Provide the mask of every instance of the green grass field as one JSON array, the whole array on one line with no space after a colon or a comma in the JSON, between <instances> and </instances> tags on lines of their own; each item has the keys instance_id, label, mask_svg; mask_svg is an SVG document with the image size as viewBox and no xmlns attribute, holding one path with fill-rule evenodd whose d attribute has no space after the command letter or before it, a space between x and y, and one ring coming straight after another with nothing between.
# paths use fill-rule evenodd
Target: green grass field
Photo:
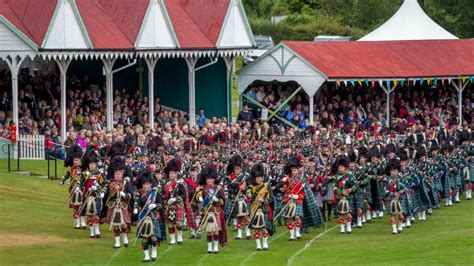
<instances>
[{"instance_id":1,"label":"green grass field","mask_svg":"<svg viewBox=\"0 0 474 266\"><path fill-rule=\"evenodd\" d=\"M288 234L282 226L270 240L270 250L266 252L256 252L254 240L233 240L216 255L206 253L207 247L204 239L196 240L185 239L183 245L171 246L164 243L158 250L159 257L155 265L289 265L342 264L373 265L397 264L426 265L440 264L447 265L474 265L474 201L463 201L450 208L437 209L425 222L417 222L409 229L405 229L402 234L393 236L387 218L367 224L361 229L354 229L352 235L340 235L333 221L324 228L313 230L308 234L304 234L301 241L287 242ZM0 162L0 212L1 216L0 237L0 265L25 264L37 264L58 265L69 264L82 265L86 264L109 265L141 264L142 254L138 240L136 247L113 249L113 238L106 225L101 225L102 239L88 239L88 230L73 230L72 212L66 206L67 186L61 186L55 181L7 173L4 162ZM44 172L44 162L28 162L29 168Z\"/></svg>"}]
</instances>

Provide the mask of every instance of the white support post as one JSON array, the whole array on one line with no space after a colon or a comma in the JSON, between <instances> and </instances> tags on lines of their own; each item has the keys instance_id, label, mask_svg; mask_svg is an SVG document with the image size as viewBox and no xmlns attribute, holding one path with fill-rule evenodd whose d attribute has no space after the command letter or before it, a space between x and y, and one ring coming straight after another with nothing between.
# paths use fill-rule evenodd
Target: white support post
<instances>
[{"instance_id":1,"label":"white support post","mask_svg":"<svg viewBox=\"0 0 474 266\"><path fill-rule=\"evenodd\" d=\"M18 100L18 74L21 66L26 57L22 57L18 55L17 56L11 57L10 56L5 58L5 60L9 66L12 77L12 98L13 105L12 103L13 109L13 122L18 126L19 119ZM18 133L19 131L17 129L17 138L18 140Z\"/></svg>"},{"instance_id":2,"label":"white support post","mask_svg":"<svg viewBox=\"0 0 474 266\"><path fill-rule=\"evenodd\" d=\"M309 95L309 122L312 127L314 124L314 96L316 95L312 94L314 95Z\"/></svg>"},{"instance_id":3,"label":"white support post","mask_svg":"<svg viewBox=\"0 0 474 266\"><path fill-rule=\"evenodd\" d=\"M148 96L149 100L149 122L152 129L156 128L155 127L155 123L154 122L155 118L154 116L155 112L154 103L155 105L154 98L154 70L159 58L157 57L146 57L145 60L148 70L148 88L149 92Z\"/></svg>"},{"instance_id":4,"label":"white support post","mask_svg":"<svg viewBox=\"0 0 474 266\"><path fill-rule=\"evenodd\" d=\"M104 65L104 70L106 78L106 113L107 123L106 127L107 131L111 130L113 126L113 75L112 70L113 72L113 66L116 60L116 58L103 58L102 61Z\"/></svg>"},{"instance_id":5,"label":"white support post","mask_svg":"<svg viewBox=\"0 0 474 266\"><path fill-rule=\"evenodd\" d=\"M55 61L59 68L61 76L61 129L61 133L62 141L65 141L67 137L66 118L67 120L66 113L66 89L67 84L66 81L67 71L69 66L72 61L73 60L69 59L62 58L60 59L56 59Z\"/></svg>"},{"instance_id":6,"label":"white support post","mask_svg":"<svg viewBox=\"0 0 474 266\"><path fill-rule=\"evenodd\" d=\"M380 82L380 85L383 90L386 94L386 117L387 125L388 129L390 126L390 97L391 93L395 90L396 86L395 84L391 89L389 85L388 89L383 83L384 82Z\"/></svg>"},{"instance_id":7,"label":"white support post","mask_svg":"<svg viewBox=\"0 0 474 266\"><path fill-rule=\"evenodd\" d=\"M235 57L231 56L224 56L223 58L226 65L226 82L227 102L227 118L229 123L231 122L232 118L231 109L230 107L232 103L231 99L231 95L232 87L230 86L230 82L233 75L232 68L234 63Z\"/></svg>"},{"instance_id":8,"label":"white support post","mask_svg":"<svg viewBox=\"0 0 474 266\"><path fill-rule=\"evenodd\" d=\"M197 57L188 57L185 59L188 67L188 78L189 88L188 86L189 92L189 113L188 111L189 119L189 126L192 127L196 124L195 117L196 113L195 100L195 76L196 72L195 67L197 62L199 58Z\"/></svg>"},{"instance_id":9,"label":"white support post","mask_svg":"<svg viewBox=\"0 0 474 266\"><path fill-rule=\"evenodd\" d=\"M462 126L462 119L463 121L462 112L462 96L463 92L466 87L468 83L467 81L463 84L461 79L459 79L457 84L453 80L453 85L457 91L458 93L458 118L459 126Z\"/></svg>"}]
</instances>

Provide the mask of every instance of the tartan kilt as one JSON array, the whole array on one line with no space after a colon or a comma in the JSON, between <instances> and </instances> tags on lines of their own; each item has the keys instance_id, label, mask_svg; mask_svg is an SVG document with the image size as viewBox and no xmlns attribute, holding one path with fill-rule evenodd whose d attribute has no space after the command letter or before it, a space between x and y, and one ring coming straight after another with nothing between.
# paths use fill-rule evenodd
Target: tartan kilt
<instances>
[{"instance_id":1,"label":"tartan kilt","mask_svg":"<svg viewBox=\"0 0 474 266\"><path fill-rule=\"evenodd\" d=\"M276 210L280 210L283 206L283 204L282 199L279 199L275 198L274 201L274 209Z\"/></svg>"},{"instance_id":2,"label":"tartan kilt","mask_svg":"<svg viewBox=\"0 0 474 266\"><path fill-rule=\"evenodd\" d=\"M424 206L430 208L435 205L434 199L431 194L432 188L428 183L424 182L422 182L423 194L423 199L424 204L428 204Z\"/></svg>"},{"instance_id":3,"label":"tartan kilt","mask_svg":"<svg viewBox=\"0 0 474 266\"><path fill-rule=\"evenodd\" d=\"M377 181L377 186L378 194L380 198L381 201L384 201L385 199L384 194L385 196L385 189L384 182L382 181L378 182Z\"/></svg>"},{"instance_id":4,"label":"tartan kilt","mask_svg":"<svg viewBox=\"0 0 474 266\"><path fill-rule=\"evenodd\" d=\"M414 212L417 212L422 210L423 209L430 208L431 206L428 193L425 189L426 186L419 184L415 186L414 191L415 192L413 200L414 206Z\"/></svg>"},{"instance_id":5,"label":"tartan kilt","mask_svg":"<svg viewBox=\"0 0 474 266\"><path fill-rule=\"evenodd\" d=\"M173 224L179 223L183 224L184 223L185 215L186 215L184 207L178 204L170 206L169 207L165 212L165 216L168 223L175 223ZM174 219L169 219L170 211L174 207L176 211Z\"/></svg>"},{"instance_id":6,"label":"tartan kilt","mask_svg":"<svg viewBox=\"0 0 474 266\"><path fill-rule=\"evenodd\" d=\"M357 191L355 194L355 208L358 208L363 210L365 206L364 207L365 193L362 191Z\"/></svg>"},{"instance_id":7,"label":"tartan kilt","mask_svg":"<svg viewBox=\"0 0 474 266\"><path fill-rule=\"evenodd\" d=\"M470 176L469 178L472 184L473 182L474 184L474 166L470 166L469 169L469 176Z\"/></svg>"},{"instance_id":8,"label":"tartan kilt","mask_svg":"<svg viewBox=\"0 0 474 266\"><path fill-rule=\"evenodd\" d=\"M351 193L347 198L349 205L350 210L349 211L350 213L353 217L357 217L357 206L356 208L357 202L356 197L354 193Z\"/></svg>"},{"instance_id":9,"label":"tartan kilt","mask_svg":"<svg viewBox=\"0 0 474 266\"><path fill-rule=\"evenodd\" d=\"M437 190L438 190L440 194L441 193L443 192L443 180L442 176L445 175L441 172L439 172L439 173L435 180L435 186Z\"/></svg>"},{"instance_id":10,"label":"tartan kilt","mask_svg":"<svg viewBox=\"0 0 474 266\"><path fill-rule=\"evenodd\" d=\"M451 198L450 197L450 188L454 190L455 186L454 176L452 174L448 174L445 176L444 185L444 197L447 199Z\"/></svg>"},{"instance_id":11,"label":"tartan kilt","mask_svg":"<svg viewBox=\"0 0 474 266\"><path fill-rule=\"evenodd\" d=\"M224 213L226 218L230 216L231 214L232 209L233 201L232 199L228 199L228 201L227 199L224 205ZM232 218L237 218L233 216Z\"/></svg>"},{"instance_id":12,"label":"tartan kilt","mask_svg":"<svg viewBox=\"0 0 474 266\"><path fill-rule=\"evenodd\" d=\"M301 204L296 204L296 209L295 216L296 216L302 219L304 216L303 209L303 205Z\"/></svg>"},{"instance_id":13,"label":"tartan kilt","mask_svg":"<svg viewBox=\"0 0 474 266\"><path fill-rule=\"evenodd\" d=\"M460 174L457 174L454 176L455 186L462 188L463 186L463 181Z\"/></svg>"},{"instance_id":14,"label":"tartan kilt","mask_svg":"<svg viewBox=\"0 0 474 266\"><path fill-rule=\"evenodd\" d=\"M371 186L370 183L364 188L365 199L371 206L373 203L373 199L371 190Z\"/></svg>"},{"instance_id":15,"label":"tartan kilt","mask_svg":"<svg viewBox=\"0 0 474 266\"><path fill-rule=\"evenodd\" d=\"M391 207L392 201L387 199L386 202L385 210L388 215L396 215L392 213L392 209ZM401 200L401 198L399 198L398 202L401 209L401 212L404 216L405 214L405 210L403 204Z\"/></svg>"},{"instance_id":16,"label":"tartan kilt","mask_svg":"<svg viewBox=\"0 0 474 266\"><path fill-rule=\"evenodd\" d=\"M196 228L195 221L195 214L190 203L188 202L186 202L185 206L186 218L187 224L189 228Z\"/></svg>"},{"instance_id":17,"label":"tartan kilt","mask_svg":"<svg viewBox=\"0 0 474 266\"><path fill-rule=\"evenodd\" d=\"M318 203L314 197L314 195L308 185L305 178L302 183L305 184L304 190L305 192L305 196L304 201L302 206L303 218L301 219L303 228L315 227L319 227L324 224L324 220L319 208ZM297 208L297 216L298 214L298 206Z\"/></svg>"},{"instance_id":18,"label":"tartan kilt","mask_svg":"<svg viewBox=\"0 0 474 266\"><path fill-rule=\"evenodd\" d=\"M402 208L402 213L403 213L405 217L410 216L413 214L411 210L409 196L406 194L408 193L404 193L399 199L400 204Z\"/></svg>"}]
</instances>

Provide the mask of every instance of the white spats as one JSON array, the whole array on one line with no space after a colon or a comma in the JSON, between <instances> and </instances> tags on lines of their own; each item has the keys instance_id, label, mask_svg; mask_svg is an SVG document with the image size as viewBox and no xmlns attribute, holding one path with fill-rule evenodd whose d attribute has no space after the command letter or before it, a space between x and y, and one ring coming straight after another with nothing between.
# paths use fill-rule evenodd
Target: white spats
<instances>
[{"instance_id":1,"label":"white spats","mask_svg":"<svg viewBox=\"0 0 474 266\"><path fill-rule=\"evenodd\" d=\"M208 242L208 251L206 252L211 253L213 252L213 243L212 242Z\"/></svg>"},{"instance_id":2,"label":"white spats","mask_svg":"<svg viewBox=\"0 0 474 266\"><path fill-rule=\"evenodd\" d=\"M151 255L151 259L152 261L156 261L157 257L157 248L156 246L152 246Z\"/></svg>"},{"instance_id":3,"label":"white spats","mask_svg":"<svg viewBox=\"0 0 474 266\"><path fill-rule=\"evenodd\" d=\"M120 234L122 235L122 239L125 247L128 247L129 242L128 239L127 234L125 233Z\"/></svg>"},{"instance_id":4,"label":"white spats","mask_svg":"<svg viewBox=\"0 0 474 266\"><path fill-rule=\"evenodd\" d=\"M183 242L183 235L182 237L183 231L179 230L177 232L177 243L180 244Z\"/></svg>"},{"instance_id":5,"label":"white spats","mask_svg":"<svg viewBox=\"0 0 474 266\"><path fill-rule=\"evenodd\" d=\"M219 251L219 241L215 240L213 241L214 243L214 247L213 251L216 255Z\"/></svg>"},{"instance_id":6,"label":"white spats","mask_svg":"<svg viewBox=\"0 0 474 266\"><path fill-rule=\"evenodd\" d=\"M144 257L143 262L149 262L150 260L150 256L148 248L147 250L144 250Z\"/></svg>"},{"instance_id":7,"label":"white spats","mask_svg":"<svg viewBox=\"0 0 474 266\"><path fill-rule=\"evenodd\" d=\"M392 224L392 234L398 234L397 226L396 223L394 224Z\"/></svg>"},{"instance_id":8,"label":"white spats","mask_svg":"<svg viewBox=\"0 0 474 266\"><path fill-rule=\"evenodd\" d=\"M255 242L256 240L256 250L258 251L262 250L261 242L260 239L256 239Z\"/></svg>"},{"instance_id":9,"label":"white spats","mask_svg":"<svg viewBox=\"0 0 474 266\"><path fill-rule=\"evenodd\" d=\"M175 245L176 243L176 236L173 232L173 234L169 234L170 238L170 243L171 245Z\"/></svg>"},{"instance_id":10,"label":"white spats","mask_svg":"<svg viewBox=\"0 0 474 266\"><path fill-rule=\"evenodd\" d=\"M344 224L340 224L340 233L344 234L345 232L345 225Z\"/></svg>"},{"instance_id":11,"label":"white spats","mask_svg":"<svg viewBox=\"0 0 474 266\"><path fill-rule=\"evenodd\" d=\"M263 243L263 250L268 250L269 246L268 248L268 237L263 237L262 241Z\"/></svg>"},{"instance_id":12,"label":"white spats","mask_svg":"<svg viewBox=\"0 0 474 266\"><path fill-rule=\"evenodd\" d=\"M120 240L120 236L116 236L115 239L115 243L113 247L116 248L120 248L121 245Z\"/></svg>"},{"instance_id":13,"label":"white spats","mask_svg":"<svg viewBox=\"0 0 474 266\"><path fill-rule=\"evenodd\" d=\"M290 241L295 239L295 233L294 229L291 229L289 230L290 234L290 238L289 239Z\"/></svg>"}]
</instances>

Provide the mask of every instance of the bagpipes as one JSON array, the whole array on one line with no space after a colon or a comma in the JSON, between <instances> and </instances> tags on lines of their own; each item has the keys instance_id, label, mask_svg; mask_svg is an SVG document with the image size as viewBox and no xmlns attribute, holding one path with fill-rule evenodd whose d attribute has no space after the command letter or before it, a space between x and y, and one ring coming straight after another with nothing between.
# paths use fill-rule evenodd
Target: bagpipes
<instances>
[{"instance_id":1,"label":"bagpipes","mask_svg":"<svg viewBox=\"0 0 474 266\"><path fill-rule=\"evenodd\" d=\"M281 210L273 219L273 222L277 220L282 214L286 212L286 210L289 206L289 205L295 201L296 200L290 197L290 199ZM297 194L303 190L305 186L304 183L301 183L301 185L297 192L295 193ZM290 190L287 190L286 193L289 197L290 196L289 193ZM301 182L300 180L299 182Z\"/></svg>"},{"instance_id":2,"label":"bagpipes","mask_svg":"<svg viewBox=\"0 0 474 266\"><path fill-rule=\"evenodd\" d=\"M240 196L241 196L242 190L239 189L239 190L235 198L234 199L234 203L233 201L232 207L229 213L229 217L227 218L226 225L229 223L231 217L236 204ZM247 173L245 173L244 176L240 182L245 184L246 181L249 176L249 174ZM230 183L232 184L237 181L237 178Z\"/></svg>"},{"instance_id":3,"label":"bagpipes","mask_svg":"<svg viewBox=\"0 0 474 266\"><path fill-rule=\"evenodd\" d=\"M131 179L128 177L126 177L123 182L121 190L117 190L117 193L115 201L111 207L114 209L113 215L110 222L109 230L110 232L113 226L116 222L115 221L117 217L118 214L119 216L120 224L122 224L123 215L124 214L119 211L119 208L125 209L129 206L123 205L122 206L122 202L120 194L125 190L125 187L127 183ZM106 202L106 206L109 207L108 204L110 202L112 195L110 195ZM119 230L122 231L121 226L119 226Z\"/></svg>"},{"instance_id":4,"label":"bagpipes","mask_svg":"<svg viewBox=\"0 0 474 266\"><path fill-rule=\"evenodd\" d=\"M203 218L202 218L197 230L197 233L200 233L202 229L202 227L206 221L209 212L213 205L212 203L213 199L217 194L220 189L221 191L221 186L217 186L215 190L212 194L208 194L202 203L202 208L206 210L204 213Z\"/></svg>"},{"instance_id":5,"label":"bagpipes","mask_svg":"<svg viewBox=\"0 0 474 266\"><path fill-rule=\"evenodd\" d=\"M268 195L269 191L268 187L270 184L270 179L267 183L263 184L263 186L258 192L254 200L251 205L250 212L250 222L251 222L255 214L260 206L261 206L262 202L259 201L260 198L264 198L267 193Z\"/></svg>"},{"instance_id":6,"label":"bagpipes","mask_svg":"<svg viewBox=\"0 0 474 266\"><path fill-rule=\"evenodd\" d=\"M149 205L155 202L157 196L159 192L157 187L155 187L150 190L150 194L146 203L140 212L138 216L138 221L137 225L138 229L135 237L133 246L135 246L138 239L141 233L143 225L143 222L148 215L149 215L152 210L148 208Z\"/></svg>"}]
</instances>

